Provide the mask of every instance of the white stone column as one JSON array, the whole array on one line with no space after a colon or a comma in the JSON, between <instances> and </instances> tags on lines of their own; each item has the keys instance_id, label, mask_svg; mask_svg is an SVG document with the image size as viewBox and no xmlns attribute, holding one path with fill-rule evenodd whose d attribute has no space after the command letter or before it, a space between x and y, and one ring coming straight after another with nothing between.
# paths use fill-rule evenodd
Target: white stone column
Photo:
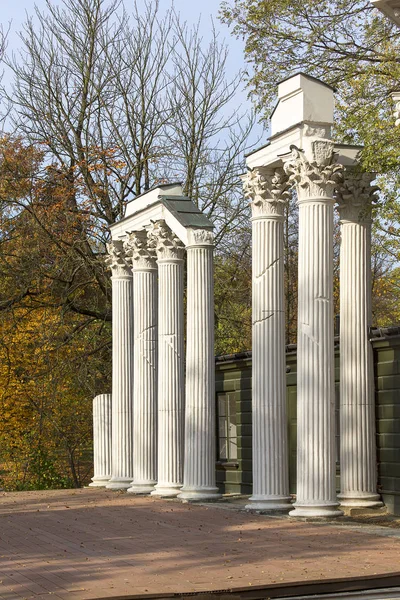
<instances>
[{"instance_id":1,"label":"white stone column","mask_svg":"<svg viewBox=\"0 0 400 600\"><path fill-rule=\"evenodd\" d=\"M182 486L183 474L184 393L184 318L183 295L183 266L184 246L163 221L158 221L151 234L157 252L159 275L158 349L159 355L158 366L158 482L152 495L166 497L177 496Z\"/></svg>"},{"instance_id":2,"label":"white stone column","mask_svg":"<svg viewBox=\"0 0 400 600\"><path fill-rule=\"evenodd\" d=\"M340 457L341 494L339 498L343 506L375 507L382 505L377 490L377 479L373 353L368 334L372 319L371 300L371 205L376 188L371 186L374 175L366 173L346 172L344 184L338 187L337 196L341 222L340 278Z\"/></svg>"},{"instance_id":3,"label":"white stone column","mask_svg":"<svg viewBox=\"0 0 400 600\"><path fill-rule=\"evenodd\" d=\"M112 421L111 408L112 397L111 394L102 394L95 397L93 401L93 442L94 464L94 474L92 481L89 485L91 487L105 487L111 477L111 425Z\"/></svg>"},{"instance_id":4,"label":"white stone column","mask_svg":"<svg viewBox=\"0 0 400 600\"><path fill-rule=\"evenodd\" d=\"M107 261L112 271L112 313L113 317L112 328L112 463L111 478L106 487L110 489L126 489L130 487L133 477L133 317L132 313L133 301L132 276L131 268L126 261L123 242L118 240L108 244L109 257Z\"/></svg>"},{"instance_id":5,"label":"white stone column","mask_svg":"<svg viewBox=\"0 0 400 600\"><path fill-rule=\"evenodd\" d=\"M335 517L341 515L336 497L335 472L335 438L334 351L333 279L333 199L334 185L341 173L341 166L334 163L333 142L327 140L311 141L308 155L294 147L284 167L296 187L299 209L298 321L297 366L297 493L295 508L289 515L296 517Z\"/></svg>"},{"instance_id":6,"label":"white stone column","mask_svg":"<svg viewBox=\"0 0 400 600\"><path fill-rule=\"evenodd\" d=\"M214 237L211 230L195 230L189 233L189 242L187 249L187 316L186 389L185 450L184 485L178 497L184 501L215 501L220 497L215 480L216 459L215 452L216 447L215 434L215 367L214 344L214 305L213 260Z\"/></svg>"},{"instance_id":7,"label":"white stone column","mask_svg":"<svg viewBox=\"0 0 400 600\"><path fill-rule=\"evenodd\" d=\"M284 272L284 208L288 193L287 177L282 169L271 170L257 169L248 173L244 183L245 194L252 200L252 366L252 401L253 493L246 508L250 510L265 511L289 510L291 507L289 490L286 391L285 319Z\"/></svg>"},{"instance_id":8,"label":"white stone column","mask_svg":"<svg viewBox=\"0 0 400 600\"><path fill-rule=\"evenodd\" d=\"M124 246L132 262L133 282L133 318L134 340L134 365L133 369L134 387L133 432L133 481L131 487L126 491L136 494L148 494L152 492L157 481L157 350L158 342L157 319L157 267L155 250L149 246L146 231L132 232Z\"/></svg>"}]
</instances>

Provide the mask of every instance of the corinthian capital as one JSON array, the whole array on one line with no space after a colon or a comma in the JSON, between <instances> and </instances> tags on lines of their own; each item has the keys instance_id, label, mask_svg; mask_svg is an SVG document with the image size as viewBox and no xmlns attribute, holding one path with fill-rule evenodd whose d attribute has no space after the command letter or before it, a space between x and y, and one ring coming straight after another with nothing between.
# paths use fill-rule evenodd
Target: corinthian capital
<instances>
[{"instance_id":1,"label":"corinthian capital","mask_svg":"<svg viewBox=\"0 0 400 600\"><path fill-rule=\"evenodd\" d=\"M130 260L134 271L139 270L157 269L156 260L156 252L154 247L152 247L146 231L142 229L142 231L133 232L129 233L128 239L124 242L124 247L128 260Z\"/></svg>"},{"instance_id":2,"label":"corinthian capital","mask_svg":"<svg viewBox=\"0 0 400 600\"><path fill-rule=\"evenodd\" d=\"M214 246L214 233L210 230L202 229L193 230L189 231L189 246Z\"/></svg>"},{"instance_id":3,"label":"corinthian capital","mask_svg":"<svg viewBox=\"0 0 400 600\"><path fill-rule=\"evenodd\" d=\"M322 139L316 140L312 143L312 161L307 157L304 152L295 146L291 146L291 154L285 163L284 168L289 177L290 183L295 184L299 202L311 198L332 198L335 185L342 180L343 166L336 163L336 156L334 152L334 142Z\"/></svg>"},{"instance_id":4,"label":"corinthian capital","mask_svg":"<svg viewBox=\"0 0 400 600\"><path fill-rule=\"evenodd\" d=\"M174 259L183 259L185 247L179 238L173 233L164 220L160 220L154 224L149 236L150 246L155 249L158 260L167 259L173 260Z\"/></svg>"},{"instance_id":5,"label":"corinthian capital","mask_svg":"<svg viewBox=\"0 0 400 600\"><path fill-rule=\"evenodd\" d=\"M371 221L371 215L372 205L376 198L376 192L380 189L376 186L372 186L371 183L375 178L375 174L350 171L345 171L343 182L337 186L336 195L341 221L349 221L361 223Z\"/></svg>"},{"instance_id":6,"label":"corinthian capital","mask_svg":"<svg viewBox=\"0 0 400 600\"><path fill-rule=\"evenodd\" d=\"M106 265L111 269L112 273L112 277L124 277L131 276L131 269L125 253L123 242L122 240L113 240L106 245L108 255L105 259Z\"/></svg>"},{"instance_id":7,"label":"corinthian capital","mask_svg":"<svg viewBox=\"0 0 400 600\"><path fill-rule=\"evenodd\" d=\"M247 173L243 181L244 191L245 197L250 199L252 208L253 217L262 216L274 216L283 217L285 205L289 196L289 183L288 178L283 169L273 169L255 168Z\"/></svg>"}]
</instances>

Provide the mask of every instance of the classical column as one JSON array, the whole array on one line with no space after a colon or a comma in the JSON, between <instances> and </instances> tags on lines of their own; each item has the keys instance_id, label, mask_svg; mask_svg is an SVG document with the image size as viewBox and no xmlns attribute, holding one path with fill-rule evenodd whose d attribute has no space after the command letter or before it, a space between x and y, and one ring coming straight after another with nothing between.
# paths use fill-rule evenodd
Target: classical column
<instances>
[{"instance_id":1,"label":"classical column","mask_svg":"<svg viewBox=\"0 0 400 600\"><path fill-rule=\"evenodd\" d=\"M184 501L213 501L220 497L215 481L215 367L214 344L214 306L213 261L214 235L210 230L195 230L189 233L189 242L187 249L187 316L186 389L185 446L184 485L178 497Z\"/></svg>"},{"instance_id":2,"label":"classical column","mask_svg":"<svg viewBox=\"0 0 400 600\"><path fill-rule=\"evenodd\" d=\"M340 392L340 460L341 492L339 498L343 506L375 507L382 504L377 493L377 480L373 354L369 336L372 317L371 304L371 204L377 188L370 185L375 176L368 173L346 172L344 183L337 189L341 227L340 272Z\"/></svg>"},{"instance_id":3,"label":"classical column","mask_svg":"<svg viewBox=\"0 0 400 600\"><path fill-rule=\"evenodd\" d=\"M134 339L133 368L134 390L133 427L133 483L127 492L137 494L147 494L153 491L157 480L157 347L158 343L157 334L157 267L155 250L149 246L146 230L129 234L125 247L132 263L133 283L133 319Z\"/></svg>"},{"instance_id":4,"label":"classical column","mask_svg":"<svg viewBox=\"0 0 400 600\"><path fill-rule=\"evenodd\" d=\"M158 382L158 482L152 495L166 497L177 496L182 486L183 474L183 440L184 418L184 324L183 290L183 266L184 246L163 221L158 221L154 227L150 237L156 248L159 274L158 350L159 355Z\"/></svg>"},{"instance_id":5,"label":"classical column","mask_svg":"<svg viewBox=\"0 0 400 600\"><path fill-rule=\"evenodd\" d=\"M284 274L284 233L283 228L285 203L288 196L288 188L287 177L282 169L270 170L261 169L249 172L244 183L245 194L252 200L252 399L253 493L246 508L250 510L265 511L287 510L291 509L289 489L288 464L288 443L286 397L285 317Z\"/></svg>"},{"instance_id":6,"label":"classical column","mask_svg":"<svg viewBox=\"0 0 400 600\"><path fill-rule=\"evenodd\" d=\"M297 371L297 492L295 508L289 515L296 517L335 517L341 515L336 497L335 472L335 451L334 336L333 293L333 195L335 182L340 178L341 166L336 164L332 141L320 139L310 142L310 151L308 156L302 151L292 146L291 156L285 164L285 169L296 188L299 210L298 320Z\"/></svg>"},{"instance_id":7,"label":"classical column","mask_svg":"<svg viewBox=\"0 0 400 600\"><path fill-rule=\"evenodd\" d=\"M107 245L109 256L107 261L112 271L112 410L112 461L111 478L106 487L110 489L126 489L130 487L133 477L133 355L132 274L131 269L126 259L122 241L116 240Z\"/></svg>"},{"instance_id":8,"label":"classical column","mask_svg":"<svg viewBox=\"0 0 400 600\"><path fill-rule=\"evenodd\" d=\"M111 394L102 394L95 397L93 401L93 442L94 464L94 474L92 481L89 485L91 487L105 487L111 477L111 425L112 421L111 410L111 402L112 398Z\"/></svg>"}]
</instances>

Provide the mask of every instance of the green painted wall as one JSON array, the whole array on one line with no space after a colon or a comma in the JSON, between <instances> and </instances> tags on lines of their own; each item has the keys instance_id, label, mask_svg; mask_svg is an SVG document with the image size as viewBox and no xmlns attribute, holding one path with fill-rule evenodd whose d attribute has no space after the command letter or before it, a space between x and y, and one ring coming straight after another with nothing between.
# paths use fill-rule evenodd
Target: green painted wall
<instances>
[{"instance_id":1,"label":"green painted wall","mask_svg":"<svg viewBox=\"0 0 400 600\"><path fill-rule=\"evenodd\" d=\"M373 340L376 399L376 407L377 451L379 482L379 489L390 512L400 515L400 335Z\"/></svg>"},{"instance_id":2,"label":"green painted wall","mask_svg":"<svg viewBox=\"0 0 400 600\"><path fill-rule=\"evenodd\" d=\"M391 330L386 330L388 334L373 339L376 396L377 434L379 489L389 510L396 514L400 514L400 331L393 328L394 336ZM237 459L229 462L223 461L217 463L217 482L222 492L250 494L252 481L251 462L252 453L251 444L251 352L216 360L216 395L223 394L234 400L236 405L238 446ZM287 369L287 390L289 453L290 492L295 493L296 471L296 351L293 347L288 349L286 357ZM339 349L337 345L335 365L336 399L337 408L336 415L337 428L339 432ZM339 438L337 435L337 487L340 488L339 447Z\"/></svg>"}]
</instances>

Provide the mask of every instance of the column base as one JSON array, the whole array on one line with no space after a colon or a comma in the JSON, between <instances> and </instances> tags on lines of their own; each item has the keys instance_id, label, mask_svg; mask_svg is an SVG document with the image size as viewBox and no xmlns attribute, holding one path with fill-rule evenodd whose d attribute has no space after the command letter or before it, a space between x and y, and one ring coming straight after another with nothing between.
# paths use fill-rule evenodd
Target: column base
<instances>
[{"instance_id":1,"label":"column base","mask_svg":"<svg viewBox=\"0 0 400 600\"><path fill-rule=\"evenodd\" d=\"M107 484L106 485L106 489L117 490L126 490L131 487L132 483L132 478L111 478Z\"/></svg>"},{"instance_id":2,"label":"column base","mask_svg":"<svg viewBox=\"0 0 400 600\"><path fill-rule=\"evenodd\" d=\"M343 516L344 512L338 509L339 503L313 504L307 504L309 505L295 503L293 511L289 512L289 516L295 518L335 518Z\"/></svg>"},{"instance_id":3,"label":"column base","mask_svg":"<svg viewBox=\"0 0 400 600\"><path fill-rule=\"evenodd\" d=\"M95 476L92 478L92 482L87 486L90 487L106 487L106 486L110 480L109 476Z\"/></svg>"},{"instance_id":4,"label":"column base","mask_svg":"<svg viewBox=\"0 0 400 600\"><path fill-rule=\"evenodd\" d=\"M337 496L340 501L340 505L345 507L362 508L378 508L383 506L383 503L380 498L379 494L370 493L366 492L345 492Z\"/></svg>"},{"instance_id":5,"label":"column base","mask_svg":"<svg viewBox=\"0 0 400 600\"><path fill-rule=\"evenodd\" d=\"M245 510L260 512L264 513L271 512L286 512L292 509L291 496L274 496L276 497L257 495L259 496L253 496L248 499L250 503L245 506Z\"/></svg>"},{"instance_id":6,"label":"column base","mask_svg":"<svg viewBox=\"0 0 400 600\"><path fill-rule=\"evenodd\" d=\"M142 482L144 483L133 482L131 486L127 489L127 493L131 494L142 495L148 495L152 493L155 489L156 482Z\"/></svg>"},{"instance_id":7,"label":"column base","mask_svg":"<svg viewBox=\"0 0 400 600\"><path fill-rule=\"evenodd\" d=\"M159 485L159 484L154 487L156 488L151 492L151 496L165 498L172 498L177 497L180 493L183 484L171 484Z\"/></svg>"},{"instance_id":8,"label":"column base","mask_svg":"<svg viewBox=\"0 0 400 600\"><path fill-rule=\"evenodd\" d=\"M184 502L212 502L217 501L222 498L222 494L220 494L218 488L214 487L201 487L199 488L182 488L181 492L178 497L178 499Z\"/></svg>"}]
</instances>

